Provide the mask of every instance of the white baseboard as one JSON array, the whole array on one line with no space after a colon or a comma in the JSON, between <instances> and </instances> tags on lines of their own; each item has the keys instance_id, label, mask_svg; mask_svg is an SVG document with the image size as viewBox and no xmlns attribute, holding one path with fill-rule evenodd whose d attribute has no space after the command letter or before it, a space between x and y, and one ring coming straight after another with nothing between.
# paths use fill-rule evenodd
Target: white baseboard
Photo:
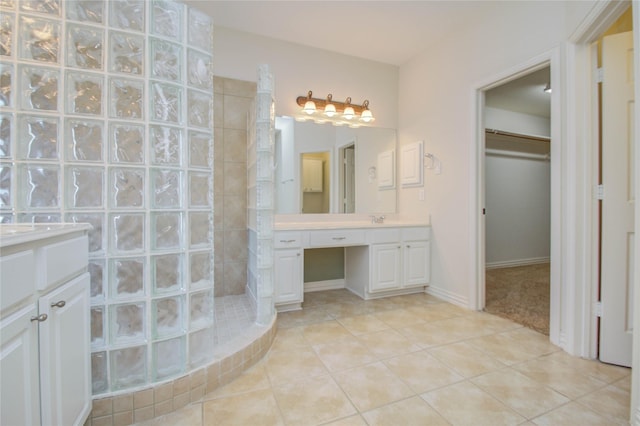
<instances>
[{"instance_id":1,"label":"white baseboard","mask_svg":"<svg viewBox=\"0 0 640 426\"><path fill-rule=\"evenodd\" d=\"M521 259L495 262L485 263L485 269L492 269L532 265L546 263L550 263L550 257L541 257L537 258Z\"/></svg>"},{"instance_id":2,"label":"white baseboard","mask_svg":"<svg viewBox=\"0 0 640 426\"><path fill-rule=\"evenodd\" d=\"M434 296L446 302L448 302L466 309L470 309L468 299L459 295L440 288L434 287L430 285L426 288L425 292L430 295Z\"/></svg>"},{"instance_id":3,"label":"white baseboard","mask_svg":"<svg viewBox=\"0 0 640 426\"><path fill-rule=\"evenodd\" d=\"M322 291L326 290L341 289L345 288L345 279L338 279L334 280L330 280L310 282L304 282L304 293L311 292Z\"/></svg>"}]
</instances>

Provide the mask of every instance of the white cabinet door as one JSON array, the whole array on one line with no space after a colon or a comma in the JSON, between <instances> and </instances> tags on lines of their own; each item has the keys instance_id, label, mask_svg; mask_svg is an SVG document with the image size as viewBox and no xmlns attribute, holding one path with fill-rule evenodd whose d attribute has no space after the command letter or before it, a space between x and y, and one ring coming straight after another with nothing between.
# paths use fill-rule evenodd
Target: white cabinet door
<instances>
[{"instance_id":1,"label":"white cabinet door","mask_svg":"<svg viewBox=\"0 0 640 426\"><path fill-rule=\"evenodd\" d=\"M37 310L34 303L0 321L0 384L1 388L0 425L41 425L38 366L38 322L30 319L37 316Z\"/></svg>"},{"instance_id":2,"label":"white cabinet door","mask_svg":"<svg viewBox=\"0 0 640 426\"><path fill-rule=\"evenodd\" d=\"M397 289L401 287L401 248L399 244L378 244L376 245L371 245L371 265L372 277L369 291L373 293L379 291Z\"/></svg>"},{"instance_id":3,"label":"white cabinet door","mask_svg":"<svg viewBox=\"0 0 640 426\"><path fill-rule=\"evenodd\" d=\"M276 304L302 302L303 298L302 259L301 249L290 249L286 250L274 250L275 270L274 275L275 279L274 288L274 300Z\"/></svg>"},{"instance_id":4,"label":"white cabinet door","mask_svg":"<svg viewBox=\"0 0 640 426\"><path fill-rule=\"evenodd\" d=\"M423 286L428 283L430 274L430 249L429 242L425 241L412 241L404 243L404 287L417 286Z\"/></svg>"},{"instance_id":5,"label":"white cabinet door","mask_svg":"<svg viewBox=\"0 0 640 426\"><path fill-rule=\"evenodd\" d=\"M91 382L89 297L90 277L87 272L39 299L39 314L48 314L48 320L40 323L40 360L42 399L42 419L44 424L71 425L83 424L91 408Z\"/></svg>"},{"instance_id":6,"label":"white cabinet door","mask_svg":"<svg viewBox=\"0 0 640 426\"><path fill-rule=\"evenodd\" d=\"M303 192L323 192L323 160L315 158L303 158Z\"/></svg>"}]
</instances>

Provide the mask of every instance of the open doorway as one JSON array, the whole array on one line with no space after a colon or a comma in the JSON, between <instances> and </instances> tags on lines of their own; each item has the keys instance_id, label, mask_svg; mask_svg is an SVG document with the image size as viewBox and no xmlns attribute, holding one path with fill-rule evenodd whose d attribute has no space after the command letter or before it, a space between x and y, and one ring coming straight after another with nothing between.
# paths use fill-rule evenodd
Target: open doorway
<instances>
[{"instance_id":1,"label":"open doorway","mask_svg":"<svg viewBox=\"0 0 640 426\"><path fill-rule=\"evenodd\" d=\"M485 252L485 311L507 318L549 336L550 304L551 171L551 106L550 67L547 65L485 91L485 101L483 109L485 135L484 160Z\"/></svg>"}]
</instances>

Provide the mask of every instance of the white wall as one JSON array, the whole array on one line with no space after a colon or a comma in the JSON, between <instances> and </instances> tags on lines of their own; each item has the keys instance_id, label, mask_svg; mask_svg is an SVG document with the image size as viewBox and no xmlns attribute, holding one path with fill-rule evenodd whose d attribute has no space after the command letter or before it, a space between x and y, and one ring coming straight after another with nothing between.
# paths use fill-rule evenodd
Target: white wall
<instances>
[{"instance_id":1,"label":"white wall","mask_svg":"<svg viewBox=\"0 0 640 426\"><path fill-rule=\"evenodd\" d=\"M476 184L474 153L476 149L476 89L490 83L490 79L561 46L589 9L584 5L570 5L559 2L497 2L494 10L487 9L485 16L478 16L476 23L458 31L401 67L400 74L398 136L400 146L420 139L425 141L425 151L433 153L442 163L442 174L437 175L426 169L425 179L426 201L419 201L418 188L402 189L399 194L399 211L403 216L414 219L424 219L430 217L433 228L432 247L432 277L429 290L454 302L472 307L476 281L474 266L476 249L474 240L471 209L477 208L472 195Z\"/></svg>"},{"instance_id":2,"label":"white wall","mask_svg":"<svg viewBox=\"0 0 640 426\"><path fill-rule=\"evenodd\" d=\"M548 259L550 254L550 164L548 160L517 157L516 152L513 157L490 155L485 156L485 179L486 191L485 195L486 215L486 266L505 266L530 263Z\"/></svg>"},{"instance_id":3,"label":"white wall","mask_svg":"<svg viewBox=\"0 0 640 426\"><path fill-rule=\"evenodd\" d=\"M342 101L350 96L353 103L360 104L366 99L370 101L370 108L376 118L374 125L378 127L397 128L398 82L398 67L268 38L237 31L222 27L214 27L214 58L213 73L217 76L252 81L256 81L256 69L259 64L268 64L273 74L275 83L275 107L276 115L296 115L301 108L295 103L297 96L305 96L310 89L315 97L324 98L331 92L335 101Z\"/></svg>"},{"instance_id":4,"label":"white wall","mask_svg":"<svg viewBox=\"0 0 640 426\"><path fill-rule=\"evenodd\" d=\"M495 129L520 134L536 136L550 137L550 119L543 117L526 114L496 108L486 107L484 109L485 128L490 129Z\"/></svg>"}]
</instances>

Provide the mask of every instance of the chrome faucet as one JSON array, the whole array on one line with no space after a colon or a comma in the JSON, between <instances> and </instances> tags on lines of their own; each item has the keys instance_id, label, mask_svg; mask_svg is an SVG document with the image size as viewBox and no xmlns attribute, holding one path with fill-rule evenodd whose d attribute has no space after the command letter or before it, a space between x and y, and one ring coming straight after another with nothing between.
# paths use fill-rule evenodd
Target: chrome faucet
<instances>
[{"instance_id":1,"label":"chrome faucet","mask_svg":"<svg viewBox=\"0 0 640 426\"><path fill-rule=\"evenodd\" d=\"M373 215L371 216L372 224L380 224L384 223L385 216L384 215L378 216Z\"/></svg>"}]
</instances>

